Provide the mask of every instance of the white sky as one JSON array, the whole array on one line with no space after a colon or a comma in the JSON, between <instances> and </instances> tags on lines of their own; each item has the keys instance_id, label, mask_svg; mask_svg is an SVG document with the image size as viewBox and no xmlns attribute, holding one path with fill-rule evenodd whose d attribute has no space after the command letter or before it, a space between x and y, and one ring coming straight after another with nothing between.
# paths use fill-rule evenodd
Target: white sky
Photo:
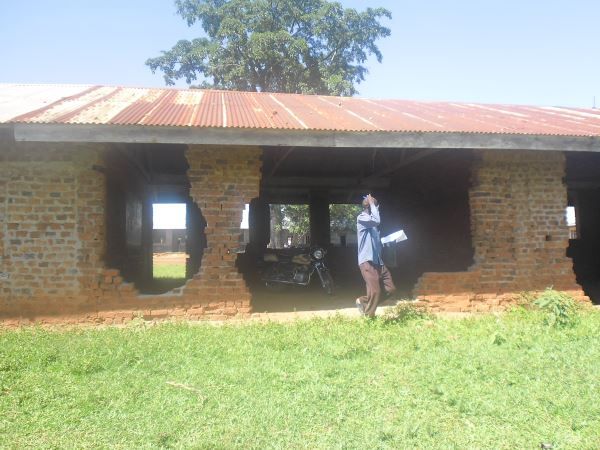
<instances>
[{"instance_id":1,"label":"white sky","mask_svg":"<svg viewBox=\"0 0 600 450\"><path fill-rule=\"evenodd\" d=\"M186 229L186 204L153 204L153 229ZM243 212L243 217L240 226L241 229L248 229L249 227L248 220L249 206L247 203Z\"/></svg>"},{"instance_id":2,"label":"white sky","mask_svg":"<svg viewBox=\"0 0 600 450\"><path fill-rule=\"evenodd\" d=\"M240 227L242 229L249 229L248 214L249 216L249 204L246 204L243 213L242 221Z\"/></svg>"},{"instance_id":3,"label":"white sky","mask_svg":"<svg viewBox=\"0 0 600 450\"><path fill-rule=\"evenodd\" d=\"M380 0L341 0L342 5L364 11L366 7L387 7L392 13L392 20L383 19L382 23L391 29L391 36L376 41L384 57L380 65L372 55L366 62L369 73L357 87L362 97L426 100L592 107L594 95L600 104L600 40L598 36L600 21L600 0L424 0L420 1ZM156 57L182 39L192 39L206 36L199 23L189 27L177 13L173 0L0 0L0 42L4 43L0 81L22 83L72 83L141 86L164 86L163 74L158 70L154 75L145 64L147 58ZM186 87L185 80L177 80L177 86Z\"/></svg>"},{"instance_id":4,"label":"white sky","mask_svg":"<svg viewBox=\"0 0 600 450\"><path fill-rule=\"evenodd\" d=\"M570 206L566 208L566 215L567 225L570 226L574 226L576 225L575 208L572 206Z\"/></svg>"},{"instance_id":5,"label":"white sky","mask_svg":"<svg viewBox=\"0 0 600 450\"><path fill-rule=\"evenodd\" d=\"M153 229L186 229L186 204L153 204Z\"/></svg>"}]
</instances>

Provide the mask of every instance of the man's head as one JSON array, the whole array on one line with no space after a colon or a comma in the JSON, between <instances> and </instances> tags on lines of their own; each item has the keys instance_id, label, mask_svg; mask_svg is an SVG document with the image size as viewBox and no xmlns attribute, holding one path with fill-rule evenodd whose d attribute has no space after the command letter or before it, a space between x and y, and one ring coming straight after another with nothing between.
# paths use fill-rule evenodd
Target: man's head
<instances>
[{"instance_id":1,"label":"man's head","mask_svg":"<svg viewBox=\"0 0 600 450\"><path fill-rule=\"evenodd\" d=\"M375 204L375 206L378 206L378 202L376 198L371 196L369 193L367 196L363 197L362 205L364 210L369 210L370 212L370 207L371 203Z\"/></svg>"}]
</instances>

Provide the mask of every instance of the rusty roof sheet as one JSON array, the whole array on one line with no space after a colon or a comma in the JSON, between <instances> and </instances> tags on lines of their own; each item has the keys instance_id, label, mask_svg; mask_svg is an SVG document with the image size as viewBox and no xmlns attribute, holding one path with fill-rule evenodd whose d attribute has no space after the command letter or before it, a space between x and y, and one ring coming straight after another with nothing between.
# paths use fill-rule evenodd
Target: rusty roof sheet
<instances>
[{"instance_id":1,"label":"rusty roof sheet","mask_svg":"<svg viewBox=\"0 0 600 450\"><path fill-rule=\"evenodd\" d=\"M0 84L0 123L128 125L149 126L299 130L352 132L453 132L577 136L600 136L600 111L595 109L482 104L446 102L427 102L386 99L382 100L311 95L161 88L143 88L79 85L36 85Z\"/></svg>"}]
</instances>

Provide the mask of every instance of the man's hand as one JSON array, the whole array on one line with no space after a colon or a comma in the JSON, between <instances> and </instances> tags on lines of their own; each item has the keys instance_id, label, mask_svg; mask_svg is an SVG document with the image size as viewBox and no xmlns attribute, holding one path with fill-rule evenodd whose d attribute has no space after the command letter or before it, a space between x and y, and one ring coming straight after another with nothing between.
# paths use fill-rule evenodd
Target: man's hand
<instances>
[{"instance_id":1,"label":"man's hand","mask_svg":"<svg viewBox=\"0 0 600 450\"><path fill-rule=\"evenodd\" d=\"M375 203L375 199L370 195L372 194L368 194L366 197L367 200L370 205L373 205Z\"/></svg>"}]
</instances>

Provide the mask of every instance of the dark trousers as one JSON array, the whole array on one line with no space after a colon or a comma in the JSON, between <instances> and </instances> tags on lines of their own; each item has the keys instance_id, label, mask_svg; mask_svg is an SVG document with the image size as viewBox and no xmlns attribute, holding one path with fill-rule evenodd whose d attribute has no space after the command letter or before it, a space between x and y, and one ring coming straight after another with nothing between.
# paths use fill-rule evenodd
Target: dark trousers
<instances>
[{"instance_id":1,"label":"dark trousers","mask_svg":"<svg viewBox=\"0 0 600 450\"><path fill-rule=\"evenodd\" d=\"M359 298L360 302L364 305L365 316L373 317L380 301L381 291L381 283L382 281L386 292L391 293L395 291L396 289L389 271L385 265L378 266L369 261L360 264L359 267L364 280L366 284L367 295Z\"/></svg>"}]
</instances>

